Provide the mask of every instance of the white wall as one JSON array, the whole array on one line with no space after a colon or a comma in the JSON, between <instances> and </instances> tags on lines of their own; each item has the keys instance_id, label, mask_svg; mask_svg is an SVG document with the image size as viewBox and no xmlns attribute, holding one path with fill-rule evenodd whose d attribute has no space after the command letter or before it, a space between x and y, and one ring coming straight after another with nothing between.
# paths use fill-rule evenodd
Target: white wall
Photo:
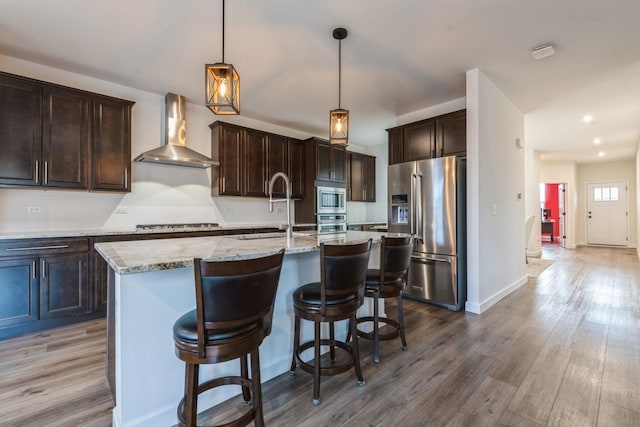
<instances>
[{"instance_id":1,"label":"white wall","mask_svg":"<svg viewBox=\"0 0 640 427\"><path fill-rule=\"evenodd\" d=\"M566 248L576 248L576 238L578 207L578 197L577 164L573 162L563 161L540 161L540 182L545 183L567 183L566 191L567 205L565 206L566 218L565 226L566 238Z\"/></svg>"},{"instance_id":2,"label":"white wall","mask_svg":"<svg viewBox=\"0 0 640 427\"><path fill-rule=\"evenodd\" d=\"M286 212L269 213L266 200L258 198L212 198L210 188L210 169L205 170L134 162L132 166L132 192L127 194L91 193L86 192L27 189L0 188L0 232L81 229L131 229L139 223L205 222L260 224L285 223ZM11 73L134 101L132 112L132 156L161 145L163 141L164 94L151 93L5 56L0 55L0 70ZM186 107L187 130L187 143L189 147L206 155L211 155L211 141L209 124L219 119L204 107L188 101ZM224 116L221 120L301 139L307 138L312 135L239 116ZM39 206L42 213L27 215L27 206ZM128 214L115 214L116 207L126 207Z\"/></svg>"},{"instance_id":3,"label":"white wall","mask_svg":"<svg viewBox=\"0 0 640 427\"><path fill-rule=\"evenodd\" d=\"M541 219L540 216L540 154L536 151L526 147L526 140L525 143L525 218L532 214L536 216L531 234L531 236L525 236L525 239L529 238L526 243L527 255L534 257L540 256L542 252L541 247L541 230L539 224Z\"/></svg>"},{"instance_id":4,"label":"white wall","mask_svg":"<svg viewBox=\"0 0 640 427\"><path fill-rule=\"evenodd\" d=\"M628 160L579 164L577 169L578 185L578 204L576 226L576 245L586 245L587 241L586 222L587 213L586 202L587 198L586 187L587 183L606 182L626 182L628 186L628 247L637 247L637 208L636 161L633 159Z\"/></svg>"},{"instance_id":5,"label":"white wall","mask_svg":"<svg viewBox=\"0 0 640 427\"><path fill-rule=\"evenodd\" d=\"M479 69L467 71L467 194L468 292L466 310L478 313L485 311L502 298L526 282L524 229L525 199L518 199L518 193L524 193L524 150L516 146L515 140L524 138L524 116L496 85Z\"/></svg>"},{"instance_id":6,"label":"white wall","mask_svg":"<svg viewBox=\"0 0 640 427\"><path fill-rule=\"evenodd\" d=\"M640 242L640 143L636 155L635 163L636 167L636 220L636 242ZM640 245L636 245L637 250L636 251L639 258L640 258Z\"/></svg>"}]
</instances>

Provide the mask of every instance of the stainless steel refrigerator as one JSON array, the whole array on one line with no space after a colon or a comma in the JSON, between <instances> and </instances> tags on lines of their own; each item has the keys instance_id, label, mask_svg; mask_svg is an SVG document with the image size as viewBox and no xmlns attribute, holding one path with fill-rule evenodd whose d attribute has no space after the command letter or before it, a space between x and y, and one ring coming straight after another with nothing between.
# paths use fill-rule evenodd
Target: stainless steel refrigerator
<instances>
[{"instance_id":1,"label":"stainless steel refrigerator","mask_svg":"<svg viewBox=\"0 0 640 427\"><path fill-rule=\"evenodd\" d=\"M415 245L404 296L448 308L455 311L462 309L466 300L466 244L465 161L454 156L446 157L390 165L388 171L388 232L409 233L414 236Z\"/></svg>"}]
</instances>

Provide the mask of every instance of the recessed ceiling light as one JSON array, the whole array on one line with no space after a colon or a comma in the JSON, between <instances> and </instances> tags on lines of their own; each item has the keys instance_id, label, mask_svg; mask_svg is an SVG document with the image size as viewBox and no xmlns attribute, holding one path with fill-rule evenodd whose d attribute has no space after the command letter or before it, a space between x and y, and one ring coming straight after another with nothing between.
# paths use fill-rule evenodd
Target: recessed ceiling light
<instances>
[{"instance_id":1,"label":"recessed ceiling light","mask_svg":"<svg viewBox=\"0 0 640 427\"><path fill-rule=\"evenodd\" d=\"M583 123L588 124L592 123L594 119L592 115L588 114L585 114L582 119Z\"/></svg>"},{"instance_id":2,"label":"recessed ceiling light","mask_svg":"<svg viewBox=\"0 0 640 427\"><path fill-rule=\"evenodd\" d=\"M599 157L603 157L605 156L605 152L603 151L599 151L598 154Z\"/></svg>"},{"instance_id":3,"label":"recessed ceiling light","mask_svg":"<svg viewBox=\"0 0 640 427\"><path fill-rule=\"evenodd\" d=\"M597 145L601 143L602 142L601 138L600 138L597 137L593 139L593 144Z\"/></svg>"},{"instance_id":4,"label":"recessed ceiling light","mask_svg":"<svg viewBox=\"0 0 640 427\"><path fill-rule=\"evenodd\" d=\"M535 48L532 50L531 54L534 59L538 60L554 55L555 51L553 46L550 44L546 44Z\"/></svg>"}]
</instances>

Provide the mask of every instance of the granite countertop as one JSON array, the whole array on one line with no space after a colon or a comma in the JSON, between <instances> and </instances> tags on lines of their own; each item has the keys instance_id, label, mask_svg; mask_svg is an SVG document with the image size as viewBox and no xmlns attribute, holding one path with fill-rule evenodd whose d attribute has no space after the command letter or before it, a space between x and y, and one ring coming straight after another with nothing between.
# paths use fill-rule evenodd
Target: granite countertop
<instances>
[{"instance_id":1,"label":"granite countertop","mask_svg":"<svg viewBox=\"0 0 640 427\"><path fill-rule=\"evenodd\" d=\"M52 238L82 237L120 235L129 234L147 234L206 231L248 229L271 228L277 228L282 226L282 223L273 223L271 224L234 224L215 226L204 228L193 228L187 227L170 230L160 230L154 229L148 230L126 229L97 229L53 230L31 231L4 232L0 232L0 240L21 239ZM300 227L317 226L313 223L311 224L293 224L293 227Z\"/></svg>"},{"instance_id":2,"label":"granite countertop","mask_svg":"<svg viewBox=\"0 0 640 427\"><path fill-rule=\"evenodd\" d=\"M385 233L352 231L337 233L319 233L312 231L308 232L295 232L291 239L284 238L284 233L265 233L242 235L203 237L190 237L171 239L97 243L95 248L118 274L122 275L194 266L193 258L221 260L248 259L272 254L283 248L289 254L318 251L320 243L335 244L346 244L362 242L372 238L374 242L379 242Z\"/></svg>"}]
</instances>

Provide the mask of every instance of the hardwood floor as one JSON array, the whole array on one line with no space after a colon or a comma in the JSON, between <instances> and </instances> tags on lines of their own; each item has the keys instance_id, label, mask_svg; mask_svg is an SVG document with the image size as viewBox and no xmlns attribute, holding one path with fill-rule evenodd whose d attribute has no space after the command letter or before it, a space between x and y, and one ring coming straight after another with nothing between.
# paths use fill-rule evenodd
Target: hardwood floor
<instances>
[{"instance_id":1,"label":"hardwood floor","mask_svg":"<svg viewBox=\"0 0 640 427\"><path fill-rule=\"evenodd\" d=\"M555 259L554 264L483 314L457 313L409 300L404 303L409 351L401 352L399 340L381 343L381 364L372 364L372 343L361 339L362 364L367 386L359 388L352 372L322 379L320 407L311 405L312 376L300 371L294 376L284 374L263 385L265 421L270 426L640 426L640 266L634 249L584 248L569 250L544 245L543 258ZM41 334L0 342L0 426L109 426L111 400L102 374L104 369L104 322L94 322ZM215 408L216 419L244 409L238 398ZM209 423L211 410L200 421Z\"/></svg>"},{"instance_id":2,"label":"hardwood floor","mask_svg":"<svg viewBox=\"0 0 640 427\"><path fill-rule=\"evenodd\" d=\"M105 350L106 328L104 319L61 328L17 338L0 341L0 426L31 427L111 426L111 409L113 405L105 376Z\"/></svg>"}]
</instances>

